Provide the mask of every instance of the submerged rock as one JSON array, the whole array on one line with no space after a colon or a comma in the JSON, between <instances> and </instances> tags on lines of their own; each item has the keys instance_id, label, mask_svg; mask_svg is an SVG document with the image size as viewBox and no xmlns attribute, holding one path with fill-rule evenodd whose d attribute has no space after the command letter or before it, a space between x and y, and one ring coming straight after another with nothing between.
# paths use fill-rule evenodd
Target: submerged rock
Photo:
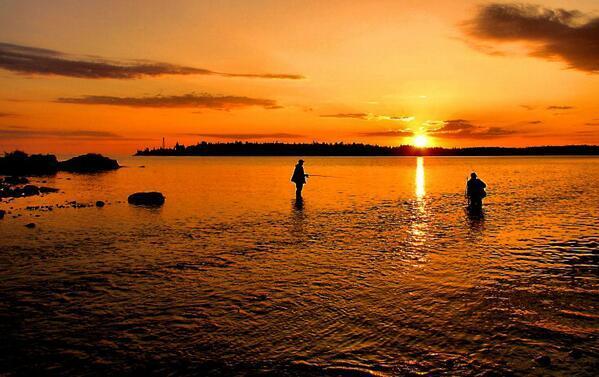
<instances>
[{"instance_id":1,"label":"submerged rock","mask_svg":"<svg viewBox=\"0 0 599 377\"><path fill-rule=\"evenodd\" d=\"M128 203L136 205L157 206L164 204L165 198L162 193L158 192L140 192L132 194L128 197Z\"/></svg>"},{"instance_id":2,"label":"submerged rock","mask_svg":"<svg viewBox=\"0 0 599 377\"><path fill-rule=\"evenodd\" d=\"M27 185L22 188L22 192L23 196L30 196L39 195L40 193L40 191L38 187L34 185Z\"/></svg>"},{"instance_id":3,"label":"submerged rock","mask_svg":"<svg viewBox=\"0 0 599 377\"><path fill-rule=\"evenodd\" d=\"M26 227L32 229L30 228L35 228L36 226L36 224L34 223L29 223L24 226Z\"/></svg>"},{"instance_id":4,"label":"submerged rock","mask_svg":"<svg viewBox=\"0 0 599 377\"><path fill-rule=\"evenodd\" d=\"M39 195L41 194L58 192L59 190L55 188L47 187L40 187L33 185L27 185L23 187L16 187L14 188L6 185L0 184L0 198L17 198L31 196Z\"/></svg>"},{"instance_id":5,"label":"submerged rock","mask_svg":"<svg viewBox=\"0 0 599 377\"><path fill-rule=\"evenodd\" d=\"M5 177L2 182L8 185L13 185L28 184L29 182L30 181L26 178L24 177L12 176L8 176L10 177Z\"/></svg>"},{"instance_id":6,"label":"submerged rock","mask_svg":"<svg viewBox=\"0 0 599 377\"><path fill-rule=\"evenodd\" d=\"M575 348L569 352L569 356L575 359L578 359L582 357L583 356L583 352L579 349Z\"/></svg>"},{"instance_id":7,"label":"submerged rock","mask_svg":"<svg viewBox=\"0 0 599 377\"><path fill-rule=\"evenodd\" d=\"M59 189L50 187L42 186L43 187L39 187L39 192L42 193L54 193L59 191Z\"/></svg>"},{"instance_id":8,"label":"submerged rock","mask_svg":"<svg viewBox=\"0 0 599 377\"><path fill-rule=\"evenodd\" d=\"M551 365L551 361L550 357L546 355L541 355L543 356L539 356L534 359L535 362L542 366L547 366Z\"/></svg>"},{"instance_id":9,"label":"submerged rock","mask_svg":"<svg viewBox=\"0 0 599 377\"><path fill-rule=\"evenodd\" d=\"M59 164L59 169L65 171L79 173L87 173L114 170L121 168L117 161L98 154L89 153L89 154L78 156L65 161L61 161Z\"/></svg>"}]
</instances>

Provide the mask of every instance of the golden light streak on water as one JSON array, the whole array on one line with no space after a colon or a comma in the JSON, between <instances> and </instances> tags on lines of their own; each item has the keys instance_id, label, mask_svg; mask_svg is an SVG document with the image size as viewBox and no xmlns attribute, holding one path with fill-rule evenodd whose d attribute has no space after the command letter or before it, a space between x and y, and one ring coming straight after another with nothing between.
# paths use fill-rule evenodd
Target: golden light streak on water
<instances>
[{"instance_id":1,"label":"golden light streak on water","mask_svg":"<svg viewBox=\"0 0 599 377\"><path fill-rule=\"evenodd\" d=\"M416 175L415 182L415 194L418 199L422 199L426 193L425 188L425 179L424 162L423 157L417 157Z\"/></svg>"}]
</instances>

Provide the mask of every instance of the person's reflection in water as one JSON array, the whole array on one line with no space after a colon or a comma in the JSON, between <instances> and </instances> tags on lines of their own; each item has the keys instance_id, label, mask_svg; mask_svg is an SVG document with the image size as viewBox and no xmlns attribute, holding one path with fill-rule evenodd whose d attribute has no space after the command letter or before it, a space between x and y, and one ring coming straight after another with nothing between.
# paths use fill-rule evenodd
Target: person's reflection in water
<instances>
[{"instance_id":1,"label":"person's reflection in water","mask_svg":"<svg viewBox=\"0 0 599 377\"><path fill-rule=\"evenodd\" d=\"M293 206L296 211L303 211L304 207L304 202L303 198L299 197L292 201Z\"/></svg>"},{"instance_id":2,"label":"person's reflection in water","mask_svg":"<svg viewBox=\"0 0 599 377\"><path fill-rule=\"evenodd\" d=\"M309 177L309 175L305 174L303 166L304 162L301 158L296 165L292 176L291 181L295 183L296 187L296 202L302 198L301 194L302 192L303 186L306 182L306 177Z\"/></svg>"},{"instance_id":3,"label":"person's reflection in water","mask_svg":"<svg viewBox=\"0 0 599 377\"><path fill-rule=\"evenodd\" d=\"M482 207L473 207L469 206L471 207L466 208L467 219L470 230L474 233L480 233L483 231L484 227L485 215L484 211Z\"/></svg>"},{"instance_id":4,"label":"person's reflection in water","mask_svg":"<svg viewBox=\"0 0 599 377\"><path fill-rule=\"evenodd\" d=\"M304 227L304 223L306 218L305 209L305 202L301 197L295 199L291 201L292 206L291 221L291 226L290 230L295 242L305 242L306 238Z\"/></svg>"}]
</instances>

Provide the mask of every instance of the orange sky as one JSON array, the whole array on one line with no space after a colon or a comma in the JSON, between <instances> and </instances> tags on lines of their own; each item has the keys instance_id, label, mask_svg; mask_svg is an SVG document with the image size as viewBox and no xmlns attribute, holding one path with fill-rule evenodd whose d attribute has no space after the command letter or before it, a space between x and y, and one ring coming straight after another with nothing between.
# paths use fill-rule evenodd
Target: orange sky
<instances>
[{"instance_id":1,"label":"orange sky","mask_svg":"<svg viewBox=\"0 0 599 377\"><path fill-rule=\"evenodd\" d=\"M146 146L159 146L164 135L169 145L178 142L249 140L268 141L354 141L391 145L413 142L414 135L426 135L430 145L451 146L497 145L510 146L557 144L599 144L599 3L595 0L541 1L528 6L476 1L175 1L6 1L0 2L0 151L20 148L30 152L76 153L82 152L129 153Z\"/></svg>"}]
</instances>

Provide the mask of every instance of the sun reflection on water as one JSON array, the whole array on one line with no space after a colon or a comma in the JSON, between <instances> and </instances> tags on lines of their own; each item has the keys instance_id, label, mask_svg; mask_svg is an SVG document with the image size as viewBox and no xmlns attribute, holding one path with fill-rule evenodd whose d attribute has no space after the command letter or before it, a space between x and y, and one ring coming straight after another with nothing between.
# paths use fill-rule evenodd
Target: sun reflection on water
<instances>
[{"instance_id":1,"label":"sun reflection on water","mask_svg":"<svg viewBox=\"0 0 599 377\"><path fill-rule=\"evenodd\" d=\"M415 182L415 194L418 199L422 199L425 194L425 174L424 170L423 157L417 157L416 175Z\"/></svg>"},{"instance_id":2,"label":"sun reflection on water","mask_svg":"<svg viewBox=\"0 0 599 377\"><path fill-rule=\"evenodd\" d=\"M423 157L417 157L416 162L415 187L415 194L416 198L413 216L413 220L410 231L411 237L411 243L416 246L421 246L425 244L427 233L427 223L425 203L425 180L424 161ZM424 262L427 258L423 258L420 262Z\"/></svg>"}]
</instances>

